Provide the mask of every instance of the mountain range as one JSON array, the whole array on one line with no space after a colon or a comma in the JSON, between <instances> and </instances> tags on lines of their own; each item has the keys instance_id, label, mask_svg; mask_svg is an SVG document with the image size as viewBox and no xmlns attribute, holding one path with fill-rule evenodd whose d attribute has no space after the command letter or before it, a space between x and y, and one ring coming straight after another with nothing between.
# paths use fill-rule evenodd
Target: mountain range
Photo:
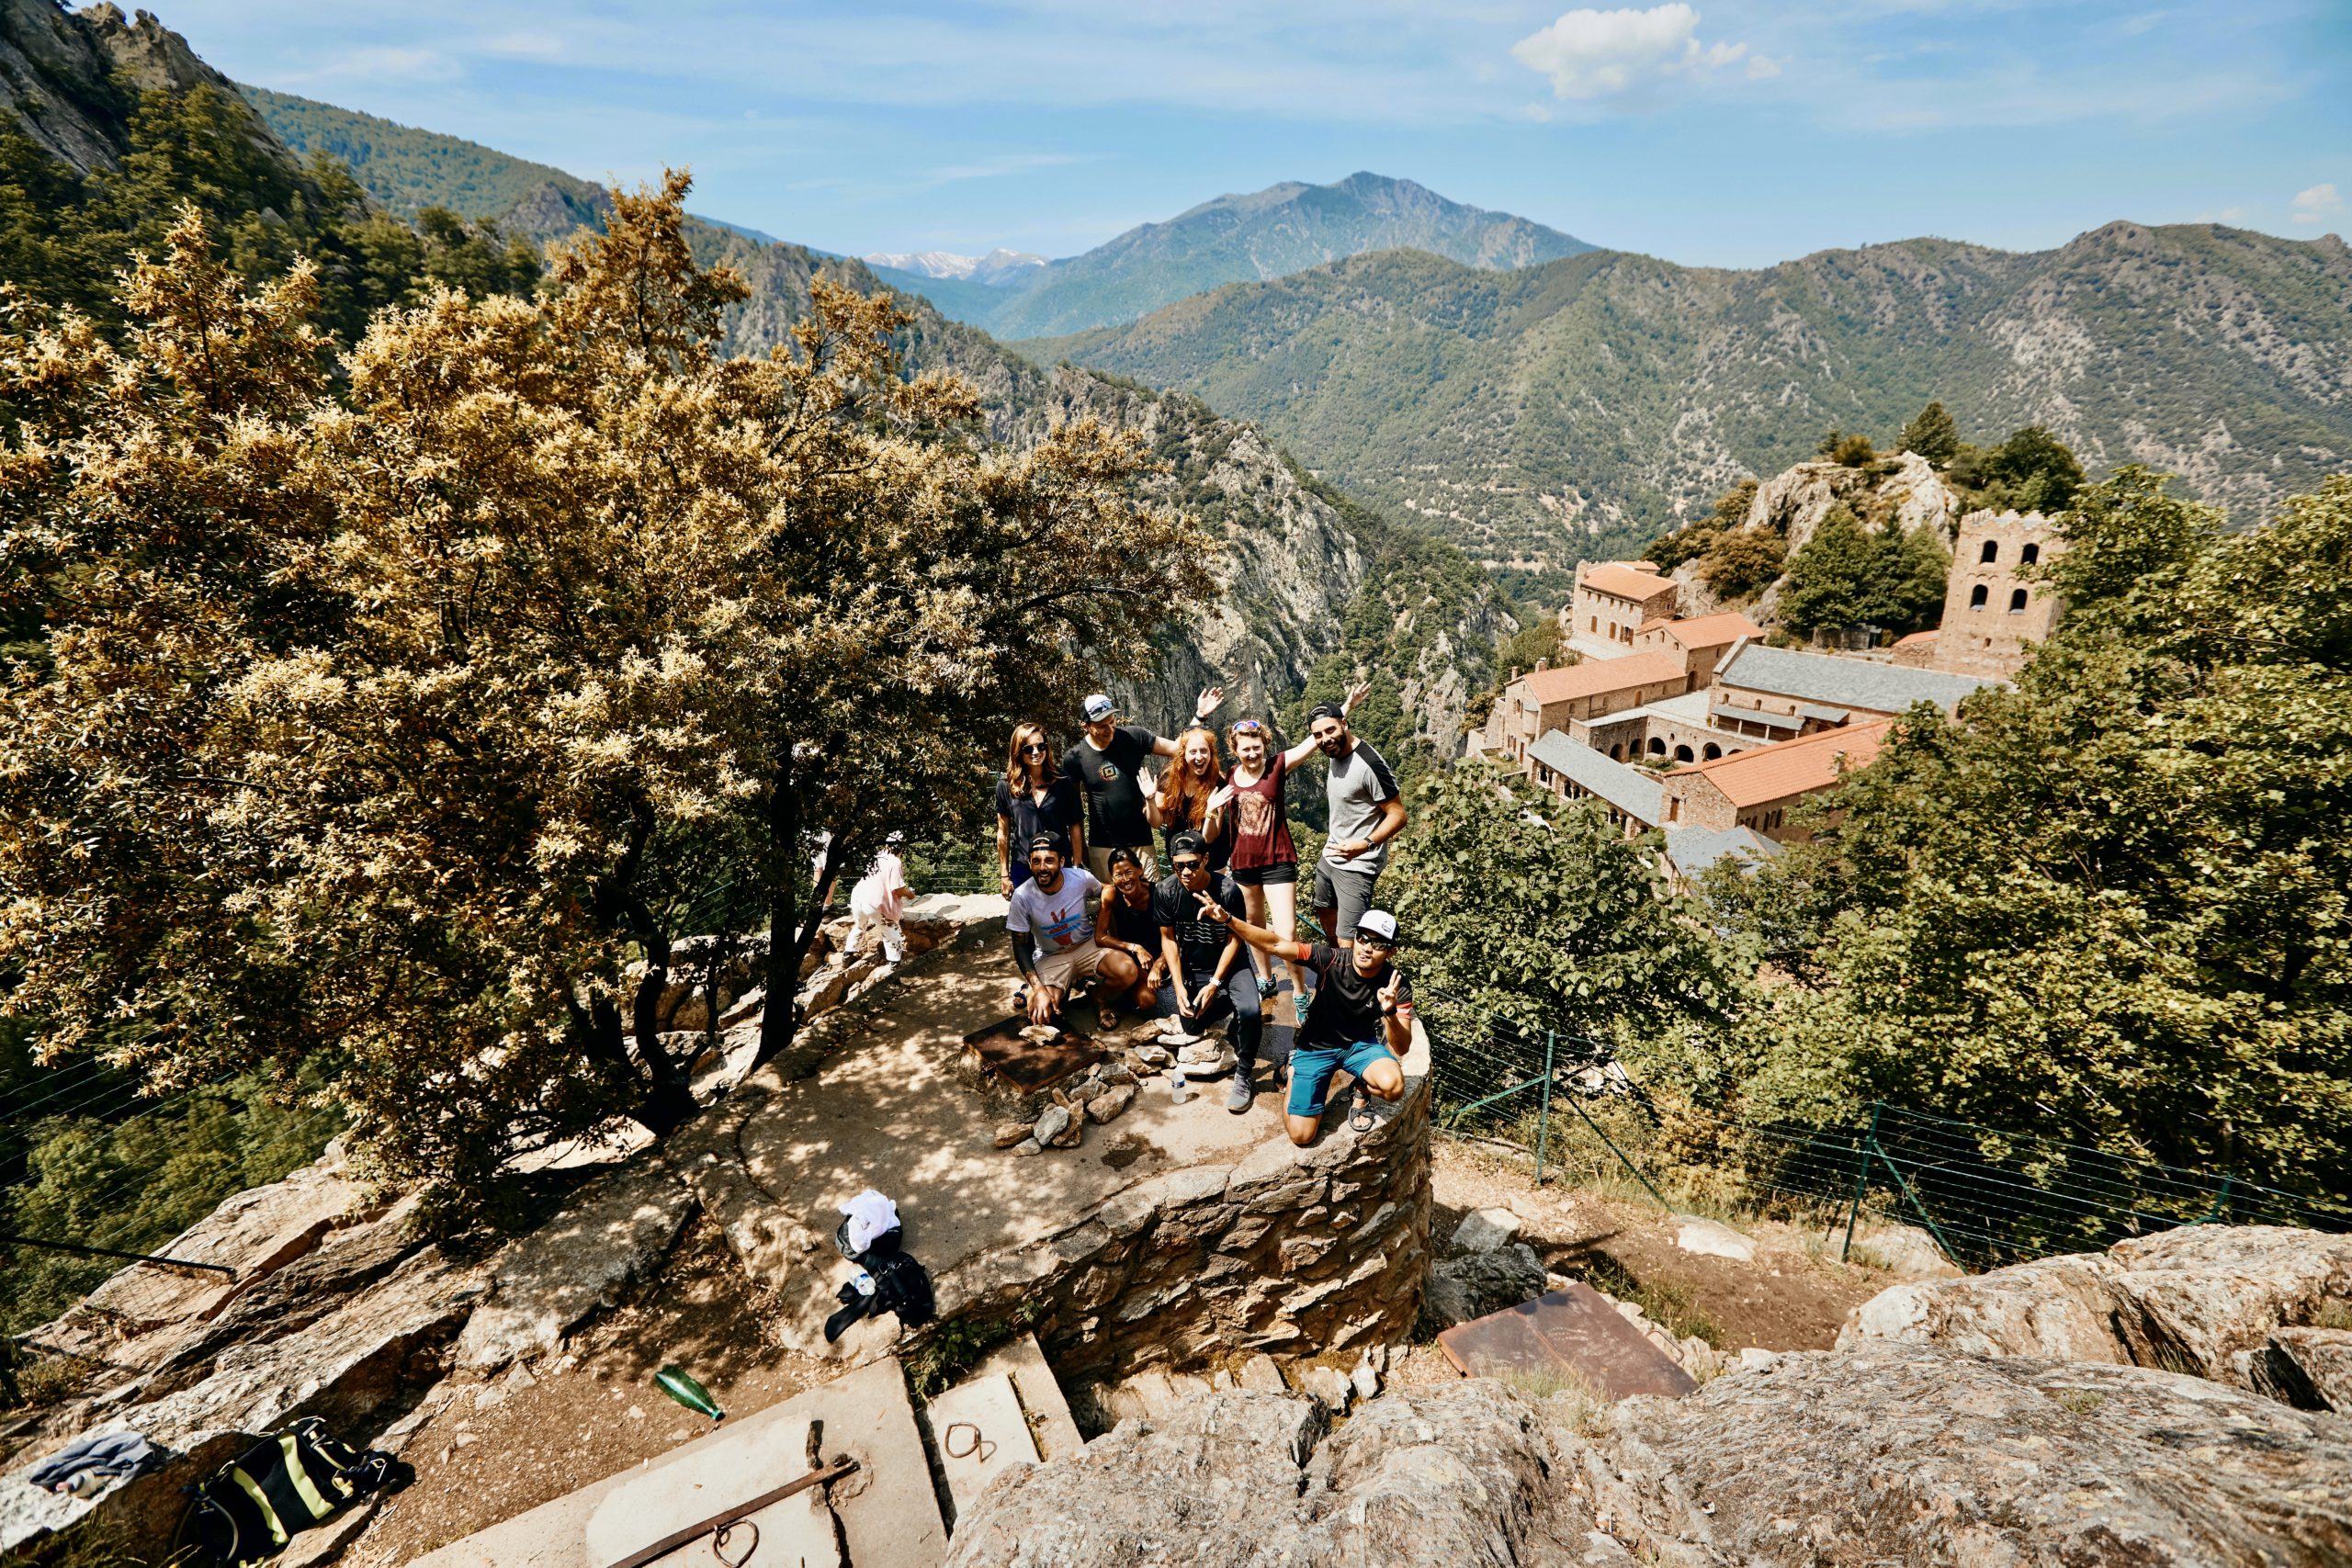
<instances>
[{"instance_id":1,"label":"mountain range","mask_svg":"<svg viewBox=\"0 0 2352 1568\"><path fill-rule=\"evenodd\" d=\"M933 250L919 253L871 253L860 258L878 271L894 271L930 279L967 280L993 286L1011 286L1026 280L1030 269L1048 265L1043 256L1000 247L978 258Z\"/></svg>"},{"instance_id":2,"label":"mountain range","mask_svg":"<svg viewBox=\"0 0 2352 1568\"><path fill-rule=\"evenodd\" d=\"M1517 583L1555 597L1576 560L1634 551L1737 482L1806 457L1826 428L1888 440L1931 398L1945 402L1970 440L1993 441L2029 423L2048 425L2096 472L2129 461L2166 468L2244 525L2352 461L2352 250L2335 235L2296 242L2211 224L2154 227L2118 221L2049 252L2018 254L1930 239L1832 251L1753 272L1692 268L1623 252L1597 252L1513 271L1479 270L1426 254L1393 250L1192 298L1129 324L1015 346L1195 393L1224 412L1257 422L1307 463L1355 492L1420 517Z\"/></svg>"},{"instance_id":3,"label":"mountain range","mask_svg":"<svg viewBox=\"0 0 2352 1568\"><path fill-rule=\"evenodd\" d=\"M1010 289L978 291L909 273L880 272L887 282L925 295L945 313L1006 337L1064 333L1131 321L1166 305L1226 283L1274 278L1370 251L1409 246L1479 268L1520 267L1589 251L1587 243L1525 219L1453 202L1409 180L1360 172L1329 186L1285 182L1252 194L1218 196L1164 222L1141 224L1080 255L1046 263Z\"/></svg>"}]
</instances>

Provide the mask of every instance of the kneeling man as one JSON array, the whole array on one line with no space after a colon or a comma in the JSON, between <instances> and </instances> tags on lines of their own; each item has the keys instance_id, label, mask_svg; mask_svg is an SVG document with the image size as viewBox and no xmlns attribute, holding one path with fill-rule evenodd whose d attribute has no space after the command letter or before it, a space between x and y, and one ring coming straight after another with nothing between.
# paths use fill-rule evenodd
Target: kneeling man
<instances>
[{"instance_id":1,"label":"kneeling man","mask_svg":"<svg viewBox=\"0 0 2352 1568\"><path fill-rule=\"evenodd\" d=\"M1099 903L1102 886L1083 868L1065 864L1069 847L1058 833L1042 833L1032 839L1027 858L1031 878L1016 888L1009 903L1007 924L1014 956L1026 982L1022 999L1034 1024L1059 1022L1064 1003L1075 989L1089 981L1101 981L1098 998L1101 1023L1106 1030L1115 1023L1107 998L1134 985L1140 973L1133 958L1099 947L1090 900Z\"/></svg>"},{"instance_id":2,"label":"kneeling man","mask_svg":"<svg viewBox=\"0 0 2352 1568\"><path fill-rule=\"evenodd\" d=\"M1353 947L1341 949L1285 940L1233 916L1214 898L1200 897L1203 918L1229 927L1243 942L1274 957L1306 965L1317 978L1313 1001L1297 1032L1291 1059L1286 1125L1293 1143L1305 1146L1317 1137L1331 1079L1341 1069L1350 1072L1365 1095L1391 1103L1403 1098L1405 1085L1400 1056L1409 1048L1412 1016L1410 983L1392 964L1398 929L1392 914L1369 908L1356 919ZM1369 1100L1360 1096L1350 1126L1358 1133L1370 1131L1374 1120Z\"/></svg>"}]
</instances>

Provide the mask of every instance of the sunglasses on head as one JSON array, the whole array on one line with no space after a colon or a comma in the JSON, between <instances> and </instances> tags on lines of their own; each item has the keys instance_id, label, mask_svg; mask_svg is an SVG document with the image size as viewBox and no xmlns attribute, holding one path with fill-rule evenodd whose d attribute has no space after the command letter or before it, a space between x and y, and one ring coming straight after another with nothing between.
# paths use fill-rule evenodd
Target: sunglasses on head
<instances>
[{"instance_id":1,"label":"sunglasses on head","mask_svg":"<svg viewBox=\"0 0 2352 1568\"><path fill-rule=\"evenodd\" d=\"M1264 727L1261 722L1253 719L1236 722L1231 728L1236 734L1249 733L1263 733Z\"/></svg>"}]
</instances>

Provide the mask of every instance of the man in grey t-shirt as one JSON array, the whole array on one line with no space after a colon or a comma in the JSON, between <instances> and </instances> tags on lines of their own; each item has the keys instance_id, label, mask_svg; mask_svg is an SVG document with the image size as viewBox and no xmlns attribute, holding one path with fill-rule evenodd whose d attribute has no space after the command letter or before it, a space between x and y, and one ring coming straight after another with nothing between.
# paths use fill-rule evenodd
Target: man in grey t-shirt
<instances>
[{"instance_id":1,"label":"man in grey t-shirt","mask_svg":"<svg viewBox=\"0 0 2352 1568\"><path fill-rule=\"evenodd\" d=\"M1320 704L1309 713L1310 736L1328 760L1329 838L1316 871L1313 898L1317 919L1336 947L1351 946L1358 918L1372 906L1378 875L1386 863L1386 843L1406 827L1407 813L1390 767L1373 746L1353 737L1340 705Z\"/></svg>"}]
</instances>

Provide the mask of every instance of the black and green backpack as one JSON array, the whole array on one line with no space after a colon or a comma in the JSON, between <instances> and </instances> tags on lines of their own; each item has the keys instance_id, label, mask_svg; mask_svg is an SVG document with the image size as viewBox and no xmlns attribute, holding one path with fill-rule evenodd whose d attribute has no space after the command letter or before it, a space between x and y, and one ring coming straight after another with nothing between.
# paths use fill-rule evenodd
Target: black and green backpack
<instances>
[{"instance_id":1,"label":"black and green backpack","mask_svg":"<svg viewBox=\"0 0 2352 1568\"><path fill-rule=\"evenodd\" d=\"M320 1523L351 1501L384 1487L402 1467L392 1454L375 1450L358 1452L328 1433L323 1422L314 1417L299 1420L283 1431L260 1440L198 1486L185 1534L206 1560L239 1567L266 1561L286 1549L295 1533Z\"/></svg>"}]
</instances>

